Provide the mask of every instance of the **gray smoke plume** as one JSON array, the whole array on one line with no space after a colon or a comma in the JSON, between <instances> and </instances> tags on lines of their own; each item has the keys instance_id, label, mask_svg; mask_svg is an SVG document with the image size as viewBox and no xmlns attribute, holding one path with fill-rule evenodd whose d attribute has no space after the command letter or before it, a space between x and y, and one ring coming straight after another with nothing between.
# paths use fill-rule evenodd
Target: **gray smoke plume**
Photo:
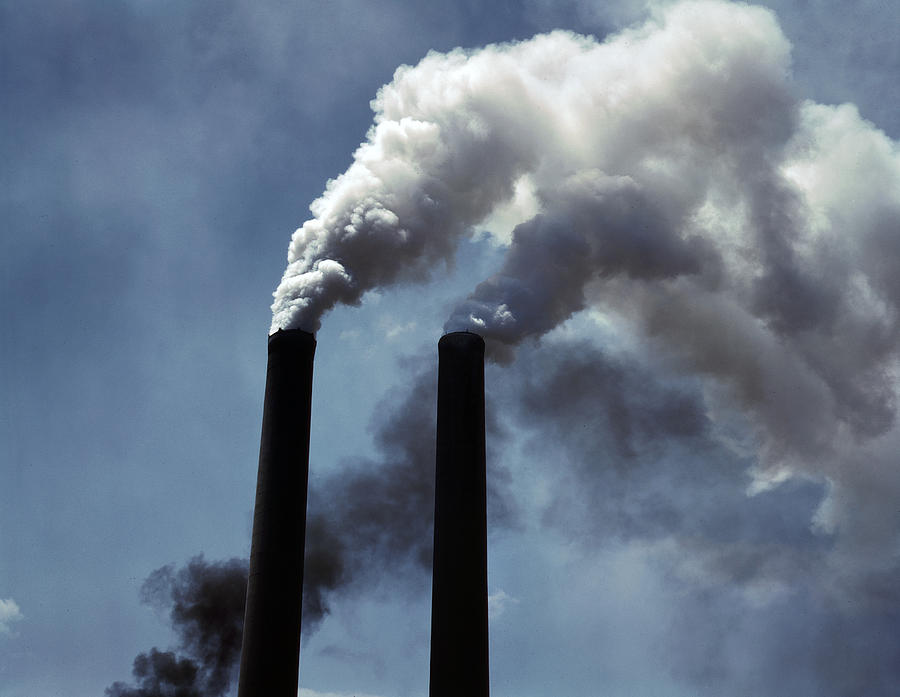
<instances>
[{"instance_id":1,"label":"gray smoke plume","mask_svg":"<svg viewBox=\"0 0 900 697\"><path fill-rule=\"evenodd\" d=\"M387 576L396 580L402 576L414 588L422 590L432 563L437 385L435 357L418 356L404 360L405 370L414 372L410 384L393 388L378 407L372 426L376 456L345 461L341 470L318 483L311 481L304 576L303 615L304 632L312 629L328 614L333 597L360 590L364 581L368 588ZM516 517L506 486L509 477L499 457L489 457L489 518L494 530L515 525ZM503 430L492 414L486 420L490 456L503 445Z\"/></svg>"},{"instance_id":2,"label":"gray smoke plume","mask_svg":"<svg viewBox=\"0 0 900 697\"><path fill-rule=\"evenodd\" d=\"M433 519L434 483L436 386L432 360L424 371L419 368L410 388L394 388L376 412L382 415L372 429L378 456L345 462L342 470L318 484L311 482L304 575L303 615L304 631L314 627L329 612L330 596L352 586L363 572L372 581L384 574L386 569L412 564L427 570L431 563L431 524Z\"/></svg>"},{"instance_id":3,"label":"gray smoke plume","mask_svg":"<svg viewBox=\"0 0 900 697\"><path fill-rule=\"evenodd\" d=\"M153 572L142 585L141 595L144 602L160 610L168 611L169 620L179 639L177 652L153 649L136 657L133 668L134 687L118 681L105 690L106 697L218 697L227 691L234 677L240 652L248 566L246 560L234 559L222 562L207 562L198 555L177 572L171 564Z\"/></svg>"},{"instance_id":4,"label":"gray smoke plume","mask_svg":"<svg viewBox=\"0 0 900 697\"><path fill-rule=\"evenodd\" d=\"M384 399L372 424L375 457L345 461L340 471L319 482L311 482L306 538L302 619L304 639L313 634L337 597L361 590L363 580L368 588L387 578L404 581L419 591L425 590L432 561L436 395L436 364L433 357L407 357L403 364L414 374L409 385L396 386ZM236 674L239 660L248 568L247 559L208 563L199 555L177 572L171 564L154 571L142 585L142 601L167 613L180 642L176 651L151 650L136 657L133 672L136 687L118 681L105 690L107 697L217 697L226 693ZM490 515L494 528L510 527L516 519L504 487L508 477L498 458L491 458ZM500 446L503 431L494 418L487 419L492 451Z\"/></svg>"},{"instance_id":5,"label":"gray smoke plume","mask_svg":"<svg viewBox=\"0 0 900 697\"><path fill-rule=\"evenodd\" d=\"M872 565L871 544L894 544L900 524L900 479L891 463L898 438L895 422L900 314L900 164L895 143L860 116L853 105L827 106L798 99L791 82L790 47L770 10L717 0L669 3L646 22L603 40L558 31L520 42L429 55L416 66L402 66L374 100L375 122L348 170L331 182L291 241L288 267L275 295L273 327L317 328L323 313L339 302L360 303L366 291L404 280L426 280L479 224L489 228L507 252L499 271L479 284L450 314L445 330L469 329L484 335L492 358L508 364L526 340L537 341L577 316L589 315L653 350L670 372L700 379L712 430L724 428L721 415L737 412L750 435L749 491L756 494L795 478L821 483L827 492L810 523L825 536L840 531L830 560L849 574L854 558Z\"/></svg>"},{"instance_id":6,"label":"gray smoke plume","mask_svg":"<svg viewBox=\"0 0 900 697\"><path fill-rule=\"evenodd\" d=\"M612 547L646 558L670 596L658 600L651 592L643 601L660 601L669 613L657 621L665 629L647 660L669 668L676 683L690 684L698 695L728 694L743 697L789 693L810 696L893 695L900 680L900 563L890 551L897 534L876 521L898 500L890 482L896 467L896 451L871 460L845 461L860 474L881 470L879 492L845 488L839 496L856 495L841 530L812 525L839 485L808 477L795 477L748 494L748 471L757 460L752 441L740 442L741 424L730 433L724 426L727 408L708 398L702 378L673 374L649 347L610 347L611 342L553 335L537 346L522 346L513 365L504 367L500 401L514 417L525 445L519 464L534 479L543 499L538 520L542 530L557 530L561 544L578 546L577 558L600 558Z\"/></svg>"},{"instance_id":7,"label":"gray smoke plume","mask_svg":"<svg viewBox=\"0 0 900 697\"><path fill-rule=\"evenodd\" d=\"M317 329L324 314L338 303L359 304L368 291L404 281L424 281L453 260L458 245L482 225L506 251L504 262L451 310L446 330L472 329L486 338L490 356L511 375L535 376L508 394L517 425L533 429L535 442L563 442L556 489L566 495L546 505L542 522L572 531L591 547L606 539L637 541L683 591L683 634L666 644L675 673L705 689L748 694L888 694L897 681L898 636L900 495L896 415L900 305L900 161L897 144L862 118L853 105L827 106L798 99L790 78L790 46L768 10L719 0L671 3L645 23L603 40L558 31L521 42L429 55L416 66L402 66L374 100L375 122L348 170L330 182L290 244L287 269L275 293L272 328ZM398 404L397 416L374 424L378 456L347 463L344 472L311 488L304 617L308 627L326 615L332 599L389 568L428 565L433 453L433 384L422 378ZM189 691L209 674L173 654L152 652L135 665L135 676L149 691L181 679ZM763 648L751 660L743 655L747 643L729 641L731 626ZM614 355L600 344L611 335L640 356ZM563 346L559 338L573 331L591 341ZM781 685L767 684L759 675L788 675ZM534 348L541 341L557 350L541 358ZM779 662L797 656L789 671ZM781 627L777 642L765 633Z\"/></svg>"},{"instance_id":8,"label":"gray smoke plume","mask_svg":"<svg viewBox=\"0 0 900 697\"><path fill-rule=\"evenodd\" d=\"M517 196L531 202L532 212L580 216L565 198L580 195L592 207L581 216L601 223L609 215L615 229L607 241L598 233L585 240L597 256L591 265L613 275L623 262L630 273L646 276L634 254L661 240L677 247L688 217L704 200L718 173L706 164L716 160L726 170L734 158L769 151L792 133L797 104L785 86L789 47L770 12L718 2L683 3L639 29L629 30L604 42L560 30L522 42L427 56L417 67L402 66L374 100L375 122L349 169L332 182L311 207L315 216L293 234L283 281L276 291L272 329L298 327L315 331L324 312L339 302L357 303L366 291L400 280L426 278L439 261L450 259L462 236ZM491 336L494 326L522 325L521 300L514 306L496 305L497 314L473 317ZM617 222L649 226L636 242ZM541 329L522 326L514 334L532 334Z\"/></svg>"}]
</instances>

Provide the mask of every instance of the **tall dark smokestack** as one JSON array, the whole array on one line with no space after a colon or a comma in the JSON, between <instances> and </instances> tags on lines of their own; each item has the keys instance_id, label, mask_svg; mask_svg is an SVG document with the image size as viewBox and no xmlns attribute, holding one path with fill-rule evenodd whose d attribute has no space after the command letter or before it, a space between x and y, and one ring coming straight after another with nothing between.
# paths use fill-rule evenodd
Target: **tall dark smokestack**
<instances>
[{"instance_id":1,"label":"tall dark smokestack","mask_svg":"<svg viewBox=\"0 0 900 697\"><path fill-rule=\"evenodd\" d=\"M489 671L487 578L485 417L484 402L484 341L475 333L455 332L443 336L439 343L439 362L435 502L430 697L487 697L489 693Z\"/></svg>"},{"instance_id":2,"label":"tall dark smokestack","mask_svg":"<svg viewBox=\"0 0 900 697\"><path fill-rule=\"evenodd\" d=\"M304 330L280 330L269 337L267 374L252 541L239 681L238 697L297 697L307 494L310 417L313 361L316 343L313 335Z\"/></svg>"}]
</instances>

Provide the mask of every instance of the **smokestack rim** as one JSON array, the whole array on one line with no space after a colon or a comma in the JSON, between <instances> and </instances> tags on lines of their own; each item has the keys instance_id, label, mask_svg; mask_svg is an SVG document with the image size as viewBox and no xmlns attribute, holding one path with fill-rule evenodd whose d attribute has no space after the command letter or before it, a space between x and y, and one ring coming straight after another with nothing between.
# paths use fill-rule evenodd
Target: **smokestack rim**
<instances>
[{"instance_id":1,"label":"smokestack rim","mask_svg":"<svg viewBox=\"0 0 900 697\"><path fill-rule=\"evenodd\" d=\"M483 356L485 349L485 341L479 334L468 331L454 331L443 335L440 339L438 345L439 350L446 350L479 351Z\"/></svg>"},{"instance_id":2,"label":"smokestack rim","mask_svg":"<svg viewBox=\"0 0 900 697\"><path fill-rule=\"evenodd\" d=\"M293 346L299 349L304 347L315 348L317 343L314 334L301 329L279 329L274 333L269 335L267 341L269 353L279 346Z\"/></svg>"}]
</instances>

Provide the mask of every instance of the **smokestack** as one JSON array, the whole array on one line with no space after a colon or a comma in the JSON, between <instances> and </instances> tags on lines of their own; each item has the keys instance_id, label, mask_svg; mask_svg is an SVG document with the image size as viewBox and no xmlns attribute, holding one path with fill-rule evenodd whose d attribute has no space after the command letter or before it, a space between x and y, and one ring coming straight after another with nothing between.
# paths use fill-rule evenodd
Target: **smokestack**
<instances>
[{"instance_id":1,"label":"smokestack","mask_svg":"<svg viewBox=\"0 0 900 697\"><path fill-rule=\"evenodd\" d=\"M455 332L443 336L439 343L439 364L435 498L430 697L489 697L488 644L486 481L484 386L484 340L475 333Z\"/></svg>"},{"instance_id":2,"label":"smokestack","mask_svg":"<svg viewBox=\"0 0 900 697\"><path fill-rule=\"evenodd\" d=\"M313 334L300 330L279 330L268 339L268 364L244 626L238 697L297 697L307 495L310 416L313 362L316 343Z\"/></svg>"}]
</instances>

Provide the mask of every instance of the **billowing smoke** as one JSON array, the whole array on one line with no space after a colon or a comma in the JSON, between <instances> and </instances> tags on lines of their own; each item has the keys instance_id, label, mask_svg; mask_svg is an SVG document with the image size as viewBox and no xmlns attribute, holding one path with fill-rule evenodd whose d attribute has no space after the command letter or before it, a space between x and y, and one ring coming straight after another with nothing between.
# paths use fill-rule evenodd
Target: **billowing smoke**
<instances>
[{"instance_id":1,"label":"billowing smoke","mask_svg":"<svg viewBox=\"0 0 900 697\"><path fill-rule=\"evenodd\" d=\"M531 201L535 216L515 239L503 272L472 296L473 308L460 307L448 327L473 326L506 343L544 332L583 306L582 288L592 277L620 275L649 280L699 274L717 261L714 233L692 219L706 203L723 209L769 184L770 158L795 132L798 106L787 87L788 47L772 16L764 10L715 2L681 4L657 20L604 42L559 31L523 42L442 54L432 53L415 67L402 66L373 102L375 122L349 169L332 182L310 208L315 215L294 234L289 251L289 265L275 295L273 329L295 327L316 330L323 313L339 302L357 303L367 290L405 279L424 279L440 260L450 260L461 237L516 196ZM527 264L527 248L534 246L549 267L538 271ZM567 268L578 253L577 268Z\"/></svg>"},{"instance_id":2,"label":"billowing smoke","mask_svg":"<svg viewBox=\"0 0 900 697\"><path fill-rule=\"evenodd\" d=\"M523 448L516 460L535 493L540 529L555 531L548 542L575 548L577 559L616 558L619 549L644 560L661 579L662 590L642 593L642 601L666 608L653 625L666 628L642 660L669 668L676 684L690 684L698 695L830 695L893 695L900 676L900 564L894 551L898 535L893 522L881 523L897 503L895 435L844 460L842 465L871 483L866 487L805 475L747 488L759 455L744 426L746 417L711 398L704 378L674 373L651 346L616 345L605 328L600 341L569 331L520 348L514 365L493 369L496 396L516 423ZM843 506L839 527L826 527L819 522L837 494ZM597 635L647 631L646 626L635 629L604 627ZM602 573L616 574L615 563L598 565Z\"/></svg>"},{"instance_id":3,"label":"billowing smoke","mask_svg":"<svg viewBox=\"0 0 900 697\"><path fill-rule=\"evenodd\" d=\"M433 355L404 358L404 365L413 375L409 385L396 386L383 401L372 424L375 456L346 461L340 470L323 480L311 482L307 526L302 617L304 639L313 634L338 597L374 587L385 579L408 583L411 589L425 593L432 560L436 395L436 364ZM118 681L106 690L107 697L218 697L226 693L236 675L239 661L248 569L247 559L213 563L196 556L181 570L169 565L154 571L142 585L142 601L167 614L179 640L176 651L153 649L136 657L133 668L135 687ZM508 476L497 458L492 458L489 497L491 523L496 527L508 527L515 519L504 485ZM498 448L503 434L495 419L487 418L492 450Z\"/></svg>"},{"instance_id":4,"label":"billowing smoke","mask_svg":"<svg viewBox=\"0 0 900 697\"><path fill-rule=\"evenodd\" d=\"M515 395L519 421L544 431L560 428L577 492L603 491L581 510L570 502L546 509L546 520L577 517L589 540L599 531L651 545L694 590L717 579L721 587L741 588L754 603L803 588L822 632L855 626L864 645L877 643L875 616L900 617L898 538L900 519L896 413L900 304L900 157L897 143L862 118L853 105L827 106L799 99L791 82L790 47L769 10L716 0L673 3L644 23L601 41L559 30L521 42L429 55L415 67L402 66L374 100L375 122L348 170L331 182L290 244L289 265L275 295L273 328L317 329L323 314L338 303L361 303L366 292L401 281L424 281L453 260L457 246L482 225L506 251L499 268L456 304L444 329L478 331L496 363L542 378ZM785 654L806 641L808 665L836 665L835 655L850 655L838 670L809 670L798 689L823 694L818 675L831 675L831 693L877 692L896 678L839 641L785 632ZM592 341L559 349L536 370L533 346L576 331ZM771 665L738 667L737 651L719 664L735 663L731 678L752 694L754 668L777 674ZM616 358L597 347L612 336L611 343L640 348L641 360ZM681 654L684 672L700 683L711 663ZM890 656L900 648L889 642L868 655ZM338 564L325 564L334 580L350 572ZM715 604L684 603L701 615ZM601 466L600 452L611 452L608 469ZM700 486L711 502L696 504ZM592 427L570 433L571 423Z\"/></svg>"},{"instance_id":5,"label":"billowing smoke","mask_svg":"<svg viewBox=\"0 0 900 697\"><path fill-rule=\"evenodd\" d=\"M423 568L431 568L431 524L433 519L434 487L436 384L431 360L425 366L420 366L411 385L395 388L376 412L382 415L372 428L378 456L345 462L343 469L320 482L311 481L304 577L303 618L304 633L313 628L329 612L331 596L349 588L363 575L375 584L387 569L397 570L409 564Z\"/></svg>"},{"instance_id":6,"label":"billowing smoke","mask_svg":"<svg viewBox=\"0 0 900 697\"><path fill-rule=\"evenodd\" d=\"M317 328L322 314L338 302L359 303L365 292L401 280L426 279L478 224L515 209L521 221L511 233L495 233L508 250L499 270L476 287L451 313L446 330L472 329L485 336L491 357L505 363L524 339L538 339L586 309L599 313L638 340L652 343L673 369L705 379L708 399L740 408L756 435L755 487L764 488L799 473L825 479L835 488L815 518L823 530L839 527L857 487L886 474L878 468L895 420L900 244L900 164L895 143L860 117L853 105L825 106L797 99L790 80L790 47L771 12L758 7L707 0L670 5L645 24L602 41L561 31L514 43L429 55L415 67L402 66L373 102L375 122L351 165L311 207L315 216L294 233L287 271L275 295L273 327ZM896 507L853 522L881 535L898 527L900 515Z\"/></svg>"},{"instance_id":7,"label":"billowing smoke","mask_svg":"<svg viewBox=\"0 0 900 697\"><path fill-rule=\"evenodd\" d=\"M565 443L552 456L558 501L544 495L543 521L596 546L599 540L637 541L682 589L685 635L666 644L676 676L705 687L730 685L730 694L777 694L784 690L758 677L784 675L784 656L795 656L789 692L800 694L889 694L896 681L900 609L900 505L896 415L900 304L900 163L897 144L863 119L852 105L826 106L798 99L790 80L790 46L770 11L746 5L706 0L672 4L645 23L602 41L559 31L521 42L429 55L415 67L402 67L374 99L375 122L348 171L332 181L290 243L288 268L275 294L272 328L318 329L322 316L338 303L358 304L367 292L403 281L424 281L453 260L458 247L479 226L487 227L506 252L499 269L458 302L444 328L473 330L485 337L494 367L529 378L506 390L515 424L535 431L535 442ZM327 613L332 599L403 565L428 566L432 508L434 378L421 377L374 426L377 454L311 486L304 605L307 630ZM135 661L136 692L117 684L110 695L174 694L175 687L217 690L225 678L172 614L183 654L154 651ZM767 649L747 658L744 643L727 641L733 630ZM585 341L563 343L574 332Z\"/></svg>"},{"instance_id":8,"label":"billowing smoke","mask_svg":"<svg viewBox=\"0 0 900 697\"><path fill-rule=\"evenodd\" d=\"M502 269L479 285L453 313L445 328L477 330L488 339L496 356L527 337L539 337L590 305L624 316L663 342L692 368L728 382L746 404L760 404L769 375L758 352L784 348L797 387L826 406L821 424L808 427L801 445L816 449L836 426L855 436L881 434L892 421L893 388L883 377L894 352L899 288L889 263L900 209L895 144L859 118L850 105L836 108L798 102L790 89L788 44L768 10L720 2L682 2L648 24L602 42L560 31L519 43L428 56L416 67L402 67L374 101L375 123L352 164L311 207L316 216L293 235L285 277L275 294L273 328L317 328L322 314L338 302L358 302L366 291L403 279L426 277L440 260L449 261L461 237L524 190L536 213L514 230ZM714 327L727 347L689 339Z\"/></svg>"},{"instance_id":9,"label":"billowing smoke","mask_svg":"<svg viewBox=\"0 0 900 697\"><path fill-rule=\"evenodd\" d=\"M436 364L433 356L405 359L405 369L414 373L410 384L393 388L376 411L377 417L372 426L376 456L347 460L339 471L319 482L311 481L304 576L303 632L311 631L330 610L334 596L371 588L387 577L392 578L392 589L403 578L413 589L426 590L432 562L437 385ZM505 485L509 476L496 456L490 461L489 516L495 530L513 525L516 518ZM488 416L486 426L491 450L501 447L503 433L495 418Z\"/></svg>"},{"instance_id":10,"label":"billowing smoke","mask_svg":"<svg viewBox=\"0 0 900 697\"><path fill-rule=\"evenodd\" d=\"M106 689L106 697L218 697L226 693L235 677L240 651L248 566L246 560L234 559L223 562L206 562L201 555L176 572L172 565L156 569L142 585L142 601L156 608L168 612L170 622L179 639L177 651L161 651L155 648L136 656L133 667L134 687L118 681Z\"/></svg>"}]
</instances>

